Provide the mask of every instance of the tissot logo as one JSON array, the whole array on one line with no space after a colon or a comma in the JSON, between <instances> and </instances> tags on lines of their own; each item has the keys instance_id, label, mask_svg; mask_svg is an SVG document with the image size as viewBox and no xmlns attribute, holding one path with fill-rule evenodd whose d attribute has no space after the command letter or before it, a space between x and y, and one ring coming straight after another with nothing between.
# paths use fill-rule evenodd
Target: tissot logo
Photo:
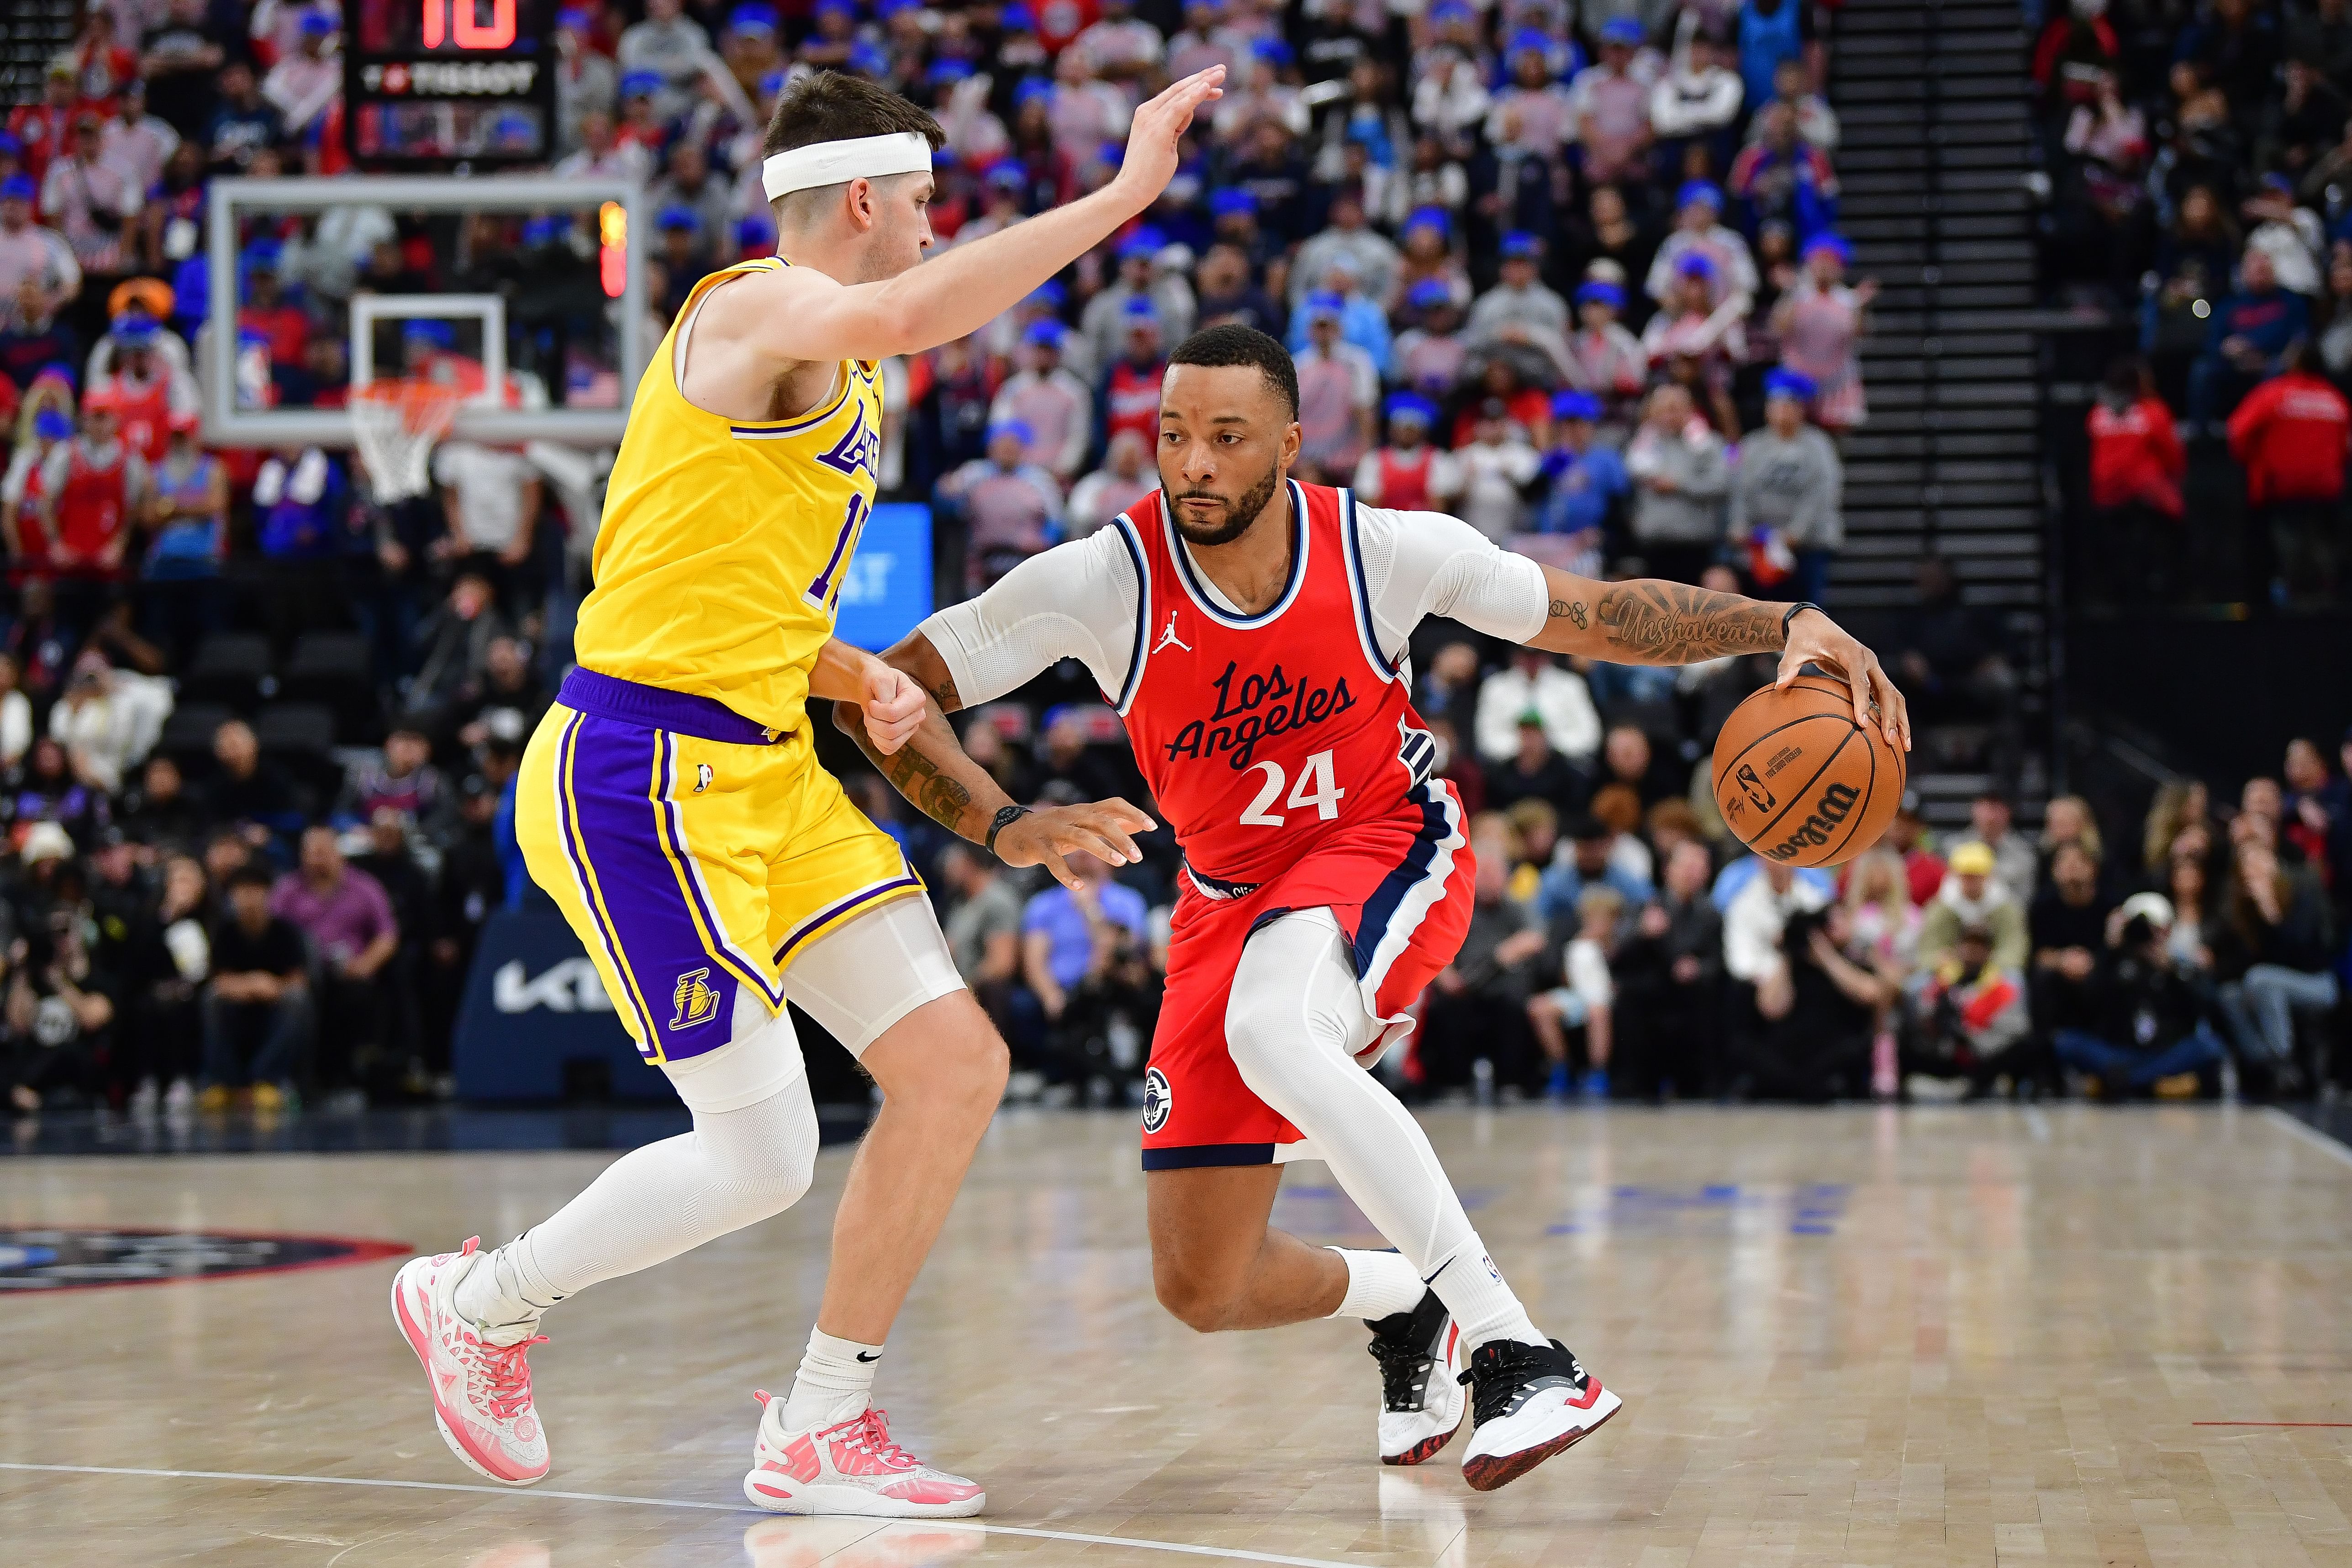
<instances>
[{"instance_id":1,"label":"tissot logo","mask_svg":"<svg viewBox=\"0 0 2352 1568\"><path fill-rule=\"evenodd\" d=\"M1210 682L1217 696L1211 717L1189 722L1165 748L1167 759L1225 757L1228 766L1238 773L1249 766L1255 745L1263 739L1318 724L1352 708L1356 701L1343 676L1328 688L1290 681L1278 663L1267 673L1237 679L1238 664L1230 660L1224 672Z\"/></svg>"},{"instance_id":2,"label":"tissot logo","mask_svg":"<svg viewBox=\"0 0 2352 1568\"><path fill-rule=\"evenodd\" d=\"M510 960L493 973L492 1003L500 1013L520 1014L541 1007L559 1013L610 1011L613 1005L590 959L583 956L567 959L531 978L520 960Z\"/></svg>"}]
</instances>

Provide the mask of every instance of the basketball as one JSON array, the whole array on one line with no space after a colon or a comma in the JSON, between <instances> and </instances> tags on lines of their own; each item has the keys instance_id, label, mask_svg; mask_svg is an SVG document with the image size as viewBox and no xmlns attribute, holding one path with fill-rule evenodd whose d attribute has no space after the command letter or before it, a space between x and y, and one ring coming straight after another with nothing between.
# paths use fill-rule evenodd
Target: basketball
<instances>
[{"instance_id":1,"label":"basketball","mask_svg":"<svg viewBox=\"0 0 2352 1568\"><path fill-rule=\"evenodd\" d=\"M1873 846L1883 834L1903 798L1906 781L1906 759L1875 725L1864 728L1853 722L1852 689L1842 680L1805 674L1783 689L1766 685L1741 702L1726 721L1714 748L1712 765L1716 802L1727 826L1741 842L1770 860L1799 868L1840 864Z\"/></svg>"}]
</instances>

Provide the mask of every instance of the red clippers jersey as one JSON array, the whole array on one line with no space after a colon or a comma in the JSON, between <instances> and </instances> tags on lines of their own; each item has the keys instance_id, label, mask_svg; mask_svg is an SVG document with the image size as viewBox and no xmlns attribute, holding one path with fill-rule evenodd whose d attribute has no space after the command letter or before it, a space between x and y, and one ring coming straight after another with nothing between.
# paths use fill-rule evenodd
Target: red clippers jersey
<instances>
[{"instance_id":1,"label":"red clippers jersey","mask_svg":"<svg viewBox=\"0 0 2352 1568\"><path fill-rule=\"evenodd\" d=\"M1140 371L1124 359L1113 366L1108 380L1106 391L1107 408L1106 440L1124 430L1133 430L1144 437L1147 446L1156 443L1159 426L1160 387L1166 373L1165 365L1155 364Z\"/></svg>"},{"instance_id":2,"label":"red clippers jersey","mask_svg":"<svg viewBox=\"0 0 2352 1568\"><path fill-rule=\"evenodd\" d=\"M1136 557L1141 601L1135 660L1115 705L1125 720L1139 767L1202 890L1266 882L1321 848L1373 821L1422 820L1431 803L1416 795L1429 781L1436 747L1411 703L1406 679L1376 648L1357 548L1352 496L1341 489L1289 482L1294 542L1289 581L1275 605L1255 616L1221 609L1183 551L1157 489L1115 522Z\"/></svg>"},{"instance_id":3,"label":"red clippers jersey","mask_svg":"<svg viewBox=\"0 0 2352 1568\"><path fill-rule=\"evenodd\" d=\"M1410 457L1392 447L1381 447L1377 454L1381 488L1381 506L1400 510L1433 510L1429 479L1436 447L1425 442Z\"/></svg>"},{"instance_id":4,"label":"red clippers jersey","mask_svg":"<svg viewBox=\"0 0 2352 1568\"><path fill-rule=\"evenodd\" d=\"M168 372L155 376L142 385L118 375L110 383L119 399L117 416L123 440L152 464L160 462L170 446L170 384Z\"/></svg>"},{"instance_id":5,"label":"red clippers jersey","mask_svg":"<svg viewBox=\"0 0 2352 1568\"><path fill-rule=\"evenodd\" d=\"M91 465L79 441L71 447L67 479L58 498L56 515L60 545L67 551L84 559L93 558L121 533L125 523L127 446L118 440L114 460L103 467Z\"/></svg>"}]
</instances>

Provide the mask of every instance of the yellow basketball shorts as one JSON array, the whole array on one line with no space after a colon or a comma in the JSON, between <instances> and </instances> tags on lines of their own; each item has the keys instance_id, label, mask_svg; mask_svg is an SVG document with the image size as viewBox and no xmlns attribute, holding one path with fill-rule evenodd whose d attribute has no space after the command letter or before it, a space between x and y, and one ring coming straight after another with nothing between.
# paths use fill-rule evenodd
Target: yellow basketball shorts
<instances>
[{"instance_id":1,"label":"yellow basketball shorts","mask_svg":"<svg viewBox=\"0 0 2352 1568\"><path fill-rule=\"evenodd\" d=\"M517 787L516 834L533 879L555 900L584 945L630 1033L649 1062L680 1061L730 1044L739 993L748 989L772 1016L785 1007L782 973L813 940L859 914L924 889L898 845L861 813L815 760L805 731L776 737L716 701L574 669L527 746Z\"/></svg>"}]
</instances>

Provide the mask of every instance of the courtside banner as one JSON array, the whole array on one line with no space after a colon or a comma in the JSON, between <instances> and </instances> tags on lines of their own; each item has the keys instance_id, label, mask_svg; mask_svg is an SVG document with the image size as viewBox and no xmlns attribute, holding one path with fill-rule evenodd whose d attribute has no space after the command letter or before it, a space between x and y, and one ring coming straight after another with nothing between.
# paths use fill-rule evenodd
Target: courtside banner
<instances>
[{"instance_id":1,"label":"courtside banner","mask_svg":"<svg viewBox=\"0 0 2352 1568\"><path fill-rule=\"evenodd\" d=\"M457 1096L467 1101L557 1100L600 1078L614 1100L669 1100L670 1092L661 1071L646 1065L616 1015L593 964L565 921L553 912L500 910L490 915L478 944L457 1024L451 1056Z\"/></svg>"}]
</instances>

